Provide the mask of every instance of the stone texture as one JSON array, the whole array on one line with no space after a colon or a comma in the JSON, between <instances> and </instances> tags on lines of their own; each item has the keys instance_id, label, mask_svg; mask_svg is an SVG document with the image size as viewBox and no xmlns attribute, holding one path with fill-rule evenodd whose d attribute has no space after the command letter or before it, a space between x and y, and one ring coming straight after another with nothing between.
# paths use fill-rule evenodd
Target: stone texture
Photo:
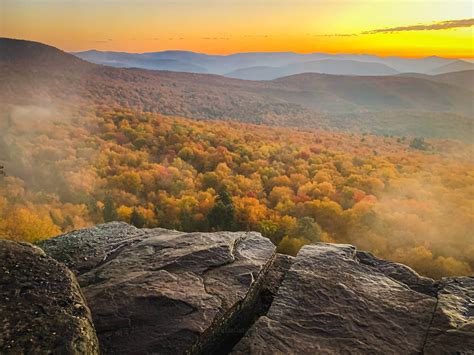
<instances>
[{"instance_id":1,"label":"stone texture","mask_svg":"<svg viewBox=\"0 0 474 355\"><path fill-rule=\"evenodd\" d=\"M370 353L398 353L408 354L421 352L436 303L435 298L413 290L406 285L389 277L375 268L359 263L355 256L355 248L349 245L319 244L306 246L300 251L286 275L266 316L260 317L247 334L233 350L234 354L295 354L340 353L365 354Z\"/></svg>"},{"instance_id":2,"label":"stone texture","mask_svg":"<svg viewBox=\"0 0 474 355\"><path fill-rule=\"evenodd\" d=\"M472 354L474 347L474 279L467 277L447 278L437 281L421 276L407 266L380 259L367 252L356 251L353 246L321 243L305 246L295 258L275 253L275 246L257 233L185 233L160 229L137 229L124 223L115 222L70 233L40 244L48 254L68 265L76 274L91 309L103 353L178 354L313 354L317 353L386 354Z\"/></svg>"},{"instance_id":3,"label":"stone texture","mask_svg":"<svg viewBox=\"0 0 474 355\"><path fill-rule=\"evenodd\" d=\"M438 301L425 344L425 354L474 354L474 278L470 277L455 277L441 279L438 292Z\"/></svg>"},{"instance_id":4,"label":"stone texture","mask_svg":"<svg viewBox=\"0 0 474 355\"><path fill-rule=\"evenodd\" d=\"M370 266L374 268L393 279L405 284L413 290L435 297L437 292L437 288L433 279L419 275L419 274L409 267L405 265L380 259L368 252L362 251L357 251L356 256L359 262Z\"/></svg>"},{"instance_id":5,"label":"stone texture","mask_svg":"<svg viewBox=\"0 0 474 355\"><path fill-rule=\"evenodd\" d=\"M144 239L144 233L138 229L126 223L120 222L111 222L93 227L76 231L47 240L39 242L37 245L41 248L47 251L48 255L68 266L75 274L81 274L90 270L111 258L123 248Z\"/></svg>"},{"instance_id":6,"label":"stone texture","mask_svg":"<svg viewBox=\"0 0 474 355\"><path fill-rule=\"evenodd\" d=\"M290 268L292 263L293 263L294 257L288 255L280 254L276 254L276 256L272 266L269 271L265 279L264 286L264 292L267 297L271 298L270 304L272 302L274 297L277 293L280 286L286 274Z\"/></svg>"},{"instance_id":7,"label":"stone texture","mask_svg":"<svg viewBox=\"0 0 474 355\"><path fill-rule=\"evenodd\" d=\"M0 240L0 327L0 354L99 354L98 343L90 314L76 279L72 272L52 258L46 256L42 250L29 244Z\"/></svg>"},{"instance_id":8,"label":"stone texture","mask_svg":"<svg viewBox=\"0 0 474 355\"><path fill-rule=\"evenodd\" d=\"M129 226L113 223L72 233L41 244L45 251L65 262L79 274L78 278L92 312L102 351L108 353L198 353L210 347L220 333L225 332L227 325L244 306L257 296L265 273L272 263L276 250L271 242L257 233L236 232L198 233L183 233L159 229L139 230Z\"/></svg>"}]
</instances>

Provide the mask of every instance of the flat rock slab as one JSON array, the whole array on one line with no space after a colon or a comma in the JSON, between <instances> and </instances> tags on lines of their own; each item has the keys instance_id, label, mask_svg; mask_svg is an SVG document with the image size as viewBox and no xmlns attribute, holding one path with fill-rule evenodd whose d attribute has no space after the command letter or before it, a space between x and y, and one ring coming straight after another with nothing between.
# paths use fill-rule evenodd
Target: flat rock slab
<instances>
[{"instance_id":1,"label":"flat rock slab","mask_svg":"<svg viewBox=\"0 0 474 355\"><path fill-rule=\"evenodd\" d=\"M357 251L356 256L357 260L362 263L368 265L395 280L403 283L414 290L435 297L437 293L437 287L434 280L430 278L422 276L409 267L405 265L381 259L368 252L362 251Z\"/></svg>"},{"instance_id":2,"label":"flat rock slab","mask_svg":"<svg viewBox=\"0 0 474 355\"><path fill-rule=\"evenodd\" d=\"M63 265L48 256L40 249L29 244L0 240L0 354L99 354L98 342L90 314L74 274Z\"/></svg>"},{"instance_id":3,"label":"flat rock slab","mask_svg":"<svg viewBox=\"0 0 474 355\"><path fill-rule=\"evenodd\" d=\"M428 329L436 304L436 298L416 291L372 267L357 261L355 248L349 245L319 244L306 246L300 251L286 275L266 316L261 316L232 352L235 354L286 354L347 353L356 354L379 353L397 353L402 354L418 353L422 351Z\"/></svg>"},{"instance_id":4,"label":"flat rock slab","mask_svg":"<svg viewBox=\"0 0 474 355\"><path fill-rule=\"evenodd\" d=\"M72 233L42 244L45 251L61 260L66 260L69 266L79 274L78 278L92 312L102 351L108 353L197 353L208 346L217 332L221 332L227 322L249 298L254 296L274 258L275 248L271 242L257 233L248 232L184 233L159 229L139 230L129 226L112 223ZM75 245L69 255L68 245Z\"/></svg>"},{"instance_id":5,"label":"flat rock slab","mask_svg":"<svg viewBox=\"0 0 474 355\"><path fill-rule=\"evenodd\" d=\"M113 222L75 231L50 239L38 242L37 245L44 250L46 250L48 255L68 266L76 275L89 271L113 256L123 248L139 241L145 237L142 231L126 223L120 222Z\"/></svg>"},{"instance_id":6,"label":"flat rock slab","mask_svg":"<svg viewBox=\"0 0 474 355\"><path fill-rule=\"evenodd\" d=\"M442 279L439 286L438 295L438 301L435 313L428 334L425 347L425 354L474 354L474 277L454 277Z\"/></svg>"}]
</instances>

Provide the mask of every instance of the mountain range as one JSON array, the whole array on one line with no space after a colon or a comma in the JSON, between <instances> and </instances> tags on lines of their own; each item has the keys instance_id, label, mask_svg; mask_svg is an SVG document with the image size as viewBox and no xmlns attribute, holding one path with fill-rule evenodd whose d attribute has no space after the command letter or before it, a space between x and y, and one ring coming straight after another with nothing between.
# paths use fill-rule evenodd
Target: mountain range
<instances>
[{"instance_id":1,"label":"mountain range","mask_svg":"<svg viewBox=\"0 0 474 355\"><path fill-rule=\"evenodd\" d=\"M104 105L198 119L236 120L253 123L354 130L387 134L425 135L466 139L471 139L472 130L473 102L472 80L474 71L463 72L460 79L457 72L434 77L417 74L382 76L352 76L309 73L293 75L269 81L240 80L216 75L112 67L90 63L56 48L35 42L7 39L3 37L0 41L0 104L5 105L29 105L53 107L91 107L95 105ZM258 62L269 55L256 53L240 57L240 63L251 57ZM287 53L275 59L279 63L294 58L295 54ZM168 58L161 56L160 60L174 60L182 54L168 51ZM189 58L204 58L201 54L186 53ZM439 62L439 58L431 58L426 61ZM197 60L196 65L200 66L204 60Z\"/></svg>"},{"instance_id":2,"label":"mountain range","mask_svg":"<svg viewBox=\"0 0 474 355\"><path fill-rule=\"evenodd\" d=\"M234 78L250 80L271 80L286 76L310 72L323 74L371 76L390 75L401 73L440 74L474 69L474 64L463 60L437 57L416 58L382 57L371 55L334 54L315 53L309 54L302 54L287 52L240 53L229 55L210 55L185 51L168 51L144 53L106 52L91 50L89 51L72 53L78 57L93 63L117 67L132 67L146 69L216 74Z\"/></svg>"}]
</instances>

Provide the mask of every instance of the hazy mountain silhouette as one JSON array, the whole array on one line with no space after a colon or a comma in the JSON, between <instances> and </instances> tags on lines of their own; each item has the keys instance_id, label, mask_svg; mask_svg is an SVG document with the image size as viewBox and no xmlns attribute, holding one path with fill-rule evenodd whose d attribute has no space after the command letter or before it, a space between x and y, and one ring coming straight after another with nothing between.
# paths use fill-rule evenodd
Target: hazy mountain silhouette
<instances>
[{"instance_id":1,"label":"hazy mountain silhouette","mask_svg":"<svg viewBox=\"0 0 474 355\"><path fill-rule=\"evenodd\" d=\"M318 53L302 54L290 52L266 52L240 53L228 55L210 55L186 51L169 51L142 53L107 52L93 50L73 54L92 63L123 67L135 67L147 69L153 69L217 74L222 75L227 74L232 77L268 80L286 75L296 74L307 71L332 74L351 75L389 75L399 72L422 73L426 74L439 69L437 73L462 70L471 68L460 69L460 64L453 65L451 70L449 66L443 69L448 64L459 62L455 59L450 59L433 56L424 58L381 57L373 55L351 54L332 54ZM305 67L309 62L329 60L325 63L315 63L307 67L298 69L298 65ZM353 63L353 67L343 64L337 61L349 61ZM379 64L372 67L368 64ZM465 66L466 61L461 61ZM290 66L295 66L292 71Z\"/></svg>"},{"instance_id":2,"label":"hazy mountain silhouette","mask_svg":"<svg viewBox=\"0 0 474 355\"><path fill-rule=\"evenodd\" d=\"M160 58L159 56L147 55L139 55L122 52L101 52L94 50L82 52L76 56L93 63L117 67L132 67L155 70L162 70L188 72L201 73L207 73L207 69L204 68L186 61L181 61L177 59L167 58Z\"/></svg>"},{"instance_id":3,"label":"hazy mountain silhouette","mask_svg":"<svg viewBox=\"0 0 474 355\"><path fill-rule=\"evenodd\" d=\"M474 70L466 70L464 71L451 72L442 74L434 75L430 75L415 73L409 73L399 74L402 76L410 76L438 82L448 84L473 91L474 91Z\"/></svg>"},{"instance_id":4,"label":"hazy mountain silhouette","mask_svg":"<svg viewBox=\"0 0 474 355\"><path fill-rule=\"evenodd\" d=\"M269 67L254 67L241 69L225 74L225 76L249 80L270 80L286 76L304 73L317 73L339 75L354 75L363 76L386 75L393 75L399 72L383 64L377 63L372 63L349 60L340 60L324 59L322 60L292 64L277 68Z\"/></svg>"},{"instance_id":5,"label":"hazy mountain silhouette","mask_svg":"<svg viewBox=\"0 0 474 355\"><path fill-rule=\"evenodd\" d=\"M460 60L456 60L456 61L449 63L434 69L430 70L429 74L435 75L438 74L442 74L446 73L462 71L469 70L473 70L474 68L474 63L471 63L466 61Z\"/></svg>"}]
</instances>

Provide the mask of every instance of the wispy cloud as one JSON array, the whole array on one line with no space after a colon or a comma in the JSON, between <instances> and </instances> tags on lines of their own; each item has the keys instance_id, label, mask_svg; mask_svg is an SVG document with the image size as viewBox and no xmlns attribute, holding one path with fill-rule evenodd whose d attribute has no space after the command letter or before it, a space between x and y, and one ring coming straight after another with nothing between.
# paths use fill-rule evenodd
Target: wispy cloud
<instances>
[{"instance_id":1,"label":"wispy cloud","mask_svg":"<svg viewBox=\"0 0 474 355\"><path fill-rule=\"evenodd\" d=\"M419 31L436 30L440 30L460 28L464 28L474 26L474 18L469 19L457 20L451 20L438 22L430 24L422 24L407 26L402 26L389 28L377 29L363 32L360 34L368 34L391 33L409 31Z\"/></svg>"}]
</instances>

